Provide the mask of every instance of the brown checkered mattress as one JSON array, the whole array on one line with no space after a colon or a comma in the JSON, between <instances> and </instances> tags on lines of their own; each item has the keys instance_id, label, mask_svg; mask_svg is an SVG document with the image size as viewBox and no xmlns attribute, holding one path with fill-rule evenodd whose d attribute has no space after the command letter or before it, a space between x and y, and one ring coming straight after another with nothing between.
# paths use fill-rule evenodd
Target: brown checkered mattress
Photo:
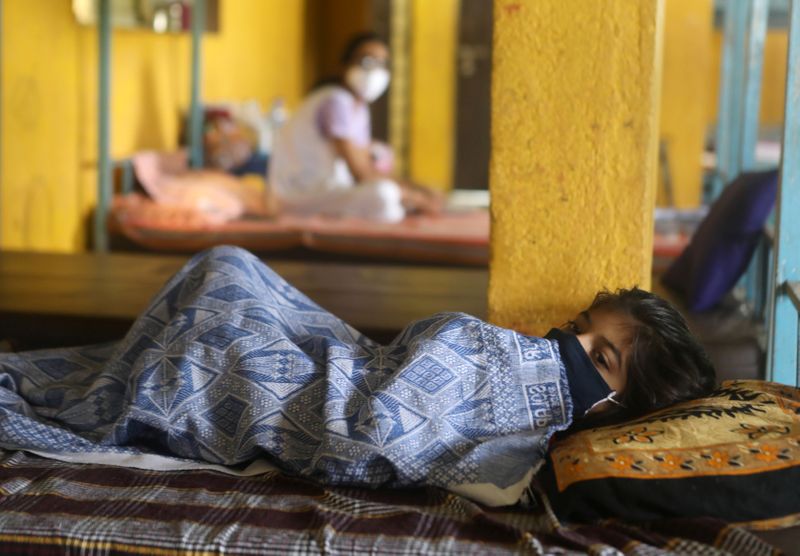
<instances>
[{"instance_id":1,"label":"brown checkered mattress","mask_svg":"<svg viewBox=\"0 0 800 556\"><path fill-rule=\"evenodd\" d=\"M0 554L27 554L43 556L54 554L110 555L149 554L341 554L364 553L397 554L544 554L560 549L562 554L598 553L612 545L625 554L654 554L656 548L666 548L673 553L698 554L773 554L772 548L746 531L712 520L674 520L649 525L647 529L619 523L574 527L560 526L542 500L531 509L511 508L488 509L438 489L380 490L329 488L276 473L244 478L208 471L157 472L107 466L67 464L17 452L0 452Z\"/></svg>"}]
</instances>

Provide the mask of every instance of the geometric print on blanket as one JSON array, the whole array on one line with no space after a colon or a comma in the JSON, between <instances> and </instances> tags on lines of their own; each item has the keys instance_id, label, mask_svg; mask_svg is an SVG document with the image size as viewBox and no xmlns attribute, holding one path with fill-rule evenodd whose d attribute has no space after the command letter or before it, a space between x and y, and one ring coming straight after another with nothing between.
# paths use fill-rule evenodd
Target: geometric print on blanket
<instances>
[{"instance_id":1,"label":"geometric print on blanket","mask_svg":"<svg viewBox=\"0 0 800 556\"><path fill-rule=\"evenodd\" d=\"M0 355L0 446L7 449L25 449L57 455L82 454L124 453L134 458L151 453L237 467L262 458L288 471L331 483L371 486L431 484L444 487L470 483L491 483L503 488L520 480L542 457L551 433L569 425L570 403L565 374L557 351L549 340L524 336L461 313L442 313L410 324L390 345L377 344L313 302L246 250L221 246L195 256L163 288L121 341L117 344Z\"/></svg>"}]
</instances>

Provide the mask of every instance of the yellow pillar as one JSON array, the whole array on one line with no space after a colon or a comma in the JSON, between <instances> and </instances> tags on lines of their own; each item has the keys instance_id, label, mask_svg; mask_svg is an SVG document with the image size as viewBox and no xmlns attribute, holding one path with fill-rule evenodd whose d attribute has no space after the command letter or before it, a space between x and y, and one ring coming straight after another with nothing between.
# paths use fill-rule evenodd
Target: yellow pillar
<instances>
[{"instance_id":1,"label":"yellow pillar","mask_svg":"<svg viewBox=\"0 0 800 556\"><path fill-rule=\"evenodd\" d=\"M81 222L77 218L80 196L78 181L78 141L81 131L77 106L79 97L78 80L79 76L77 30L69 3L62 2L12 0L3 3L2 30L2 106L0 112L2 155L2 181L0 185L0 247L4 249L68 251L74 249L79 242Z\"/></svg>"},{"instance_id":2,"label":"yellow pillar","mask_svg":"<svg viewBox=\"0 0 800 556\"><path fill-rule=\"evenodd\" d=\"M660 135L667 148L674 204L682 208L698 206L701 202L702 182L701 157L708 127L708 98L705 93L712 84L716 72L712 71L711 62L713 39L712 0L666 0L664 32L664 55L660 126ZM664 187L659 187L658 203L664 205L668 201Z\"/></svg>"},{"instance_id":3,"label":"yellow pillar","mask_svg":"<svg viewBox=\"0 0 800 556\"><path fill-rule=\"evenodd\" d=\"M660 0L606 0L599 2L580 0L495 0L491 175L492 213L492 254L489 293L490 318L497 324L539 334L554 324L560 324L587 305L599 289L650 285L660 77L660 48L662 5Z\"/></svg>"}]
</instances>

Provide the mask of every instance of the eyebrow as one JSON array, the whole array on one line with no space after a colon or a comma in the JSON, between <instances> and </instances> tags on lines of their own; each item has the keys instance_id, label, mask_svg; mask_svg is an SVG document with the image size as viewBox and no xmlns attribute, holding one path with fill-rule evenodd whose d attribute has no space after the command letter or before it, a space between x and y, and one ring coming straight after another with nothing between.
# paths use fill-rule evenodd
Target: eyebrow
<instances>
[{"instance_id":1,"label":"eyebrow","mask_svg":"<svg viewBox=\"0 0 800 556\"><path fill-rule=\"evenodd\" d=\"M601 340L611 349L615 356L617 360L618 367L622 367L622 357L621 352L606 336L601 336ZM586 310L579 312L579 316L581 316L586 320L587 324L591 325L591 318L590 313Z\"/></svg>"}]
</instances>

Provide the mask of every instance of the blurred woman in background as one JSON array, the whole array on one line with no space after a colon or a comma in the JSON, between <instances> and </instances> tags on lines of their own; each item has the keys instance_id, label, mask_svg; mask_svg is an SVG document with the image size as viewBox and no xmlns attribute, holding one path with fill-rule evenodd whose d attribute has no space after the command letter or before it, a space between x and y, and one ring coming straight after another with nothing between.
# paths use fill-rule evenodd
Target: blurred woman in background
<instances>
[{"instance_id":1,"label":"blurred woman in background","mask_svg":"<svg viewBox=\"0 0 800 556\"><path fill-rule=\"evenodd\" d=\"M320 214L330 216L347 216L385 222L398 222L409 212L437 213L441 206L441 197L432 191L392 177L392 155L388 147L372 140L369 106L385 92L390 80L389 51L385 42L376 33L364 33L351 38L342 55L342 73L336 78L315 89L277 135L270 163L269 182L284 211L300 215Z\"/></svg>"}]
</instances>

